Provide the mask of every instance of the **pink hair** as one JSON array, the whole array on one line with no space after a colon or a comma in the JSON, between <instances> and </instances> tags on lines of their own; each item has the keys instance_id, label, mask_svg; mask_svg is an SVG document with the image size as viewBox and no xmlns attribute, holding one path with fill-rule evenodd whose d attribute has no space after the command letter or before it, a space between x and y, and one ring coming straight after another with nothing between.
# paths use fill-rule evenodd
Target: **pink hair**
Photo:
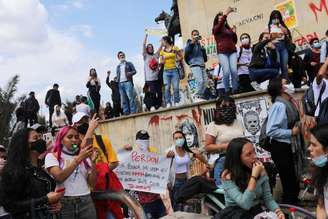
<instances>
[{"instance_id":1,"label":"pink hair","mask_svg":"<svg viewBox=\"0 0 328 219\"><path fill-rule=\"evenodd\" d=\"M62 128L61 128L57 135L56 136L56 140L55 140L53 152L56 154L57 152L57 159L59 163L59 167L60 167L62 159L61 156L63 146L62 141L69 131L70 130L72 129L77 131L75 127L70 126L66 126ZM83 162L85 166L87 169L91 167L90 166L86 160L83 160ZM80 152L80 148L79 146L79 150Z\"/></svg>"}]
</instances>

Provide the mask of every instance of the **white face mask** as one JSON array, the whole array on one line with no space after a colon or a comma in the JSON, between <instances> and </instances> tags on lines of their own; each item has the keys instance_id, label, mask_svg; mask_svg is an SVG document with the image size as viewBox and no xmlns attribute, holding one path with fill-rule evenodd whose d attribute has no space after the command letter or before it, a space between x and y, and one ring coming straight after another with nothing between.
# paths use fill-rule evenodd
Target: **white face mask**
<instances>
[{"instance_id":1,"label":"white face mask","mask_svg":"<svg viewBox=\"0 0 328 219\"><path fill-rule=\"evenodd\" d=\"M273 18L272 23L277 25L280 24L280 20L276 18L277 19L274 19Z\"/></svg>"},{"instance_id":2,"label":"white face mask","mask_svg":"<svg viewBox=\"0 0 328 219\"><path fill-rule=\"evenodd\" d=\"M248 39L250 38L245 38L241 40L241 44L244 45L249 45L250 40Z\"/></svg>"},{"instance_id":3,"label":"white face mask","mask_svg":"<svg viewBox=\"0 0 328 219\"><path fill-rule=\"evenodd\" d=\"M320 42L315 42L314 44L313 42L313 47L317 49L321 48L321 46Z\"/></svg>"},{"instance_id":4,"label":"white face mask","mask_svg":"<svg viewBox=\"0 0 328 219\"><path fill-rule=\"evenodd\" d=\"M284 89L284 93L285 91L286 93L291 95L295 93L295 88L293 87L288 86L284 85L283 84Z\"/></svg>"},{"instance_id":5,"label":"white face mask","mask_svg":"<svg viewBox=\"0 0 328 219\"><path fill-rule=\"evenodd\" d=\"M142 140L138 139L136 140L136 144L140 149L142 151L147 151L149 147L149 140Z\"/></svg>"}]
</instances>

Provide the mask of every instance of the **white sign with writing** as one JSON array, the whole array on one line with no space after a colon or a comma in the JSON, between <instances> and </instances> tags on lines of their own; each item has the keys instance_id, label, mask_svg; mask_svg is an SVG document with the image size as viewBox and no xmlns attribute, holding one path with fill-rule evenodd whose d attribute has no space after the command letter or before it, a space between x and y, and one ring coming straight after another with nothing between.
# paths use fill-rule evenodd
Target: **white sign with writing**
<instances>
[{"instance_id":1,"label":"white sign with writing","mask_svg":"<svg viewBox=\"0 0 328 219\"><path fill-rule=\"evenodd\" d=\"M146 192L161 194L165 193L167 186L170 168L171 160L163 156L148 152L143 152L135 150L133 151L126 151L118 154L120 162L119 166L114 170L119 178L124 188L125 189Z\"/></svg>"},{"instance_id":2,"label":"white sign with writing","mask_svg":"<svg viewBox=\"0 0 328 219\"><path fill-rule=\"evenodd\" d=\"M166 35L168 34L166 29L154 29L148 28L150 29L146 29L145 32L145 33L152 36L157 36L161 37Z\"/></svg>"}]
</instances>

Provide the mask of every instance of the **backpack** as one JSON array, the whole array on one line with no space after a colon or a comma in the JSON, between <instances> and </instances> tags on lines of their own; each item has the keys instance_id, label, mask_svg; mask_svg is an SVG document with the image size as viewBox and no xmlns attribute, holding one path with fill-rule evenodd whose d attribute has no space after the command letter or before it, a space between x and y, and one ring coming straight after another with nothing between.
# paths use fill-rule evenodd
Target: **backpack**
<instances>
[{"instance_id":1,"label":"backpack","mask_svg":"<svg viewBox=\"0 0 328 219\"><path fill-rule=\"evenodd\" d=\"M259 139L259 146L263 148L265 150L270 152L271 150L271 141L270 137L267 136L266 131L268 116L267 116L263 122L261 127ZM277 99L276 101L285 104L288 123L288 128L292 128L294 125L292 119L292 110L288 102L282 99L282 100Z\"/></svg>"},{"instance_id":2,"label":"backpack","mask_svg":"<svg viewBox=\"0 0 328 219\"><path fill-rule=\"evenodd\" d=\"M315 103L313 88L312 84L305 92L302 100L304 111L306 115L314 116L315 114L315 112L319 104L321 108L321 101L322 95L324 92L326 88L326 84L324 80L323 81L323 85L320 91L317 103Z\"/></svg>"}]
</instances>

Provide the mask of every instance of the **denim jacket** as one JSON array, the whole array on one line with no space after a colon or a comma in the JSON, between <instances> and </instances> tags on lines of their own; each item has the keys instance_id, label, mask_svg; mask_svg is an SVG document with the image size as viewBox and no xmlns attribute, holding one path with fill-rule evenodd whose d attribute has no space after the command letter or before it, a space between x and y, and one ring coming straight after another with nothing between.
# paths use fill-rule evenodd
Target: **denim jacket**
<instances>
[{"instance_id":1,"label":"denim jacket","mask_svg":"<svg viewBox=\"0 0 328 219\"><path fill-rule=\"evenodd\" d=\"M135 68L133 64L131 62L127 62L126 60L125 65L125 73L127 80L132 82L133 84L133 75L135 75L137 73ZM120 79L121 69L119 64L116 69L117 77L118 82L120 82Z\"/></svg>"}]
</instances>

